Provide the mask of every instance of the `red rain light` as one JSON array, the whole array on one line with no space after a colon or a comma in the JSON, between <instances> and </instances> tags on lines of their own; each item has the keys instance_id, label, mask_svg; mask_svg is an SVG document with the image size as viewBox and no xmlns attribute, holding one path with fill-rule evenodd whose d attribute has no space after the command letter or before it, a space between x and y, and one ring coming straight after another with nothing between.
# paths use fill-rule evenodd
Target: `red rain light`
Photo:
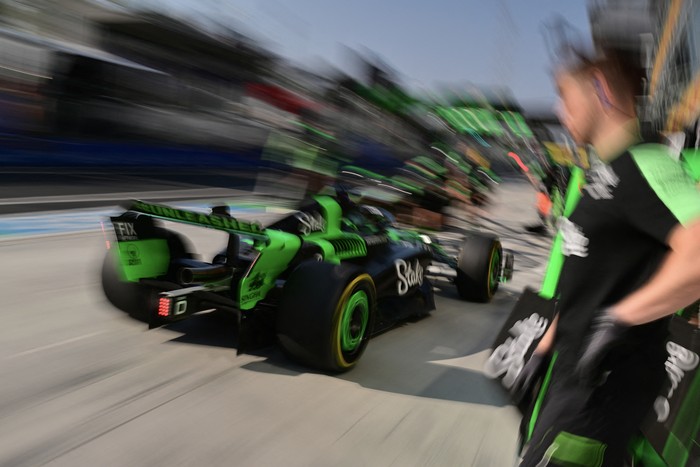
<instances>
[{"instance_id":1,"label":"red rain light","mask_svg":"<svg viewBox=\"0 0 700 467\"><path fill-rule=\"evenodd\" d=\"M160 297L159 301L158 314L160 316L166 317L169 316L170 312L171 304L171 299L167 297Z\"/></svg>"}]
</instances>

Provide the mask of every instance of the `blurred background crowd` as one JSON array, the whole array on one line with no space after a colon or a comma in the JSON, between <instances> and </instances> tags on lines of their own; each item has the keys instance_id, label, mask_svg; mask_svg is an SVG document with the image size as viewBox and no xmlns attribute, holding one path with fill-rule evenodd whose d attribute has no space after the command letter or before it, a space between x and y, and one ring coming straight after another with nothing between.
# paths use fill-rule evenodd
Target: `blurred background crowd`
<instances>
[{"instance_id":1,"label":"blurred background crowd","mask_svg":"<svg viewBox=\"0 0 700 467\"><path fill-rule=\"evenodd\" d=\"M214 26L138 2L95 0L3 0L0 4L0 139L3 149L0 158L7 166L52 166L113 165L128 159L130 165L157 166L167 164L175 150L186 166L195 166L214 154L231 165L297 174L306 181L308 191L318 190L338 174L387 188L389 192L417 194L418 208L439 213L437 207L457 203L477 205L487 202L489 189L503 175L515 171L525 173L547 196L540 201L543 216L556 207L571 164L587 165L585 148L576 148L559 125L554 109L523 108L508 88L477 86L445 86L419 92L406 86L391 65L372 51L347 49L345 70L329 66L324 71L303 69L222 21ZM690 0L588 1L590 27L594 41L607 41L636 52L647 71L646 93L639 98L645 125L657 131L688 136L676 144L689 150L696 145L695 127L700 109L700 3ZM552 19L542 30L552 53L573 34L564 19ZM441 222L429 216L427 223Z\"/></svg>"}]
</instances>

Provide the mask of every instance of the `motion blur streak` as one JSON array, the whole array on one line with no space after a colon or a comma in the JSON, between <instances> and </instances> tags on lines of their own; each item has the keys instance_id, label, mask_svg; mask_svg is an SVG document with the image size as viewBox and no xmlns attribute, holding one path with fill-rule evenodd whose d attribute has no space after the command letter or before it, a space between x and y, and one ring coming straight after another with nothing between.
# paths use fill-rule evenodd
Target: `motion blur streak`
<instances>
[{"instance_id":1,"label":"motion blur streak","mask_svg":"<svg viewBox=\"0 0 700 467\"><path fill-rule=\"evenodd\" d=\"M318 2L276 2L169 0L5 0L0 2L0 255L3 270L0 339L0 465L22 466L335 465L514 465L520 416L507 398L481 371L487 350L524 286L539 287L558 210L553 188L573 165L588 166L586 150L575 146L552 110L554 92L538 98L548 85L545 44L554 60L567 56L564 40L578 37L566 21L544 22L555 9L602 40L631 49L647 59L651 95L639 97L645 127L688 134L684 155L695 154L700 82L700 1L608 0L557 3L546 12L513 0L458 2L438 7L429 2ZM218 215L269 225L318 192L348 197L342 201L388 209L403 227L429 229L447 250L470 230L495 233L516 257L514 279L488 304L464 304L446 284L436 284L436 312L419 323L408 322L371 342L359 367L346 375L323 375L294 364L273 347L237 356L236 318L209 312L147 332L148 325L127 319L105 301L100 285L102 259L113 244L109 219L133 199ZM223 233L181 224L177 231L197 245L196 254L208 262L226 245ZM333 47L337 39L373 47L340 47L337 61L294 61L278 52L295 43L309 52ZM409 58L435 82L423 83L405 73ZM547 216L537 212L537 199L547 201Z\"/></svg>"}]
</instances>

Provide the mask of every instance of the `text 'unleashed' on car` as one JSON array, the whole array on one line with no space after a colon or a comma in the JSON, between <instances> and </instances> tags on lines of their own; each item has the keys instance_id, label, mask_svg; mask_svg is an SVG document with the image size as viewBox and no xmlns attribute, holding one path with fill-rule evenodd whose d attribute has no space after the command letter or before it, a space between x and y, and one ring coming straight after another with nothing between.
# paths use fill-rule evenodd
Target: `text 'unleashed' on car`
<instances>
[{"instance_id":1,"label":"text 'unleashed' on car","mask_svg":"<svg viewBox=\"0 0 700 467\"><path fill-rule=\"evenodd\" d=\"M504 256L497 238L479 234L469 235L458 258L449 257L430 238L417 232L397 228L388 212L375 207L353 204L347 197L319 195L299 209L267 227L231 217L226 207L215 207L210 214L185 210L169 206L136 201L120 216L111 218L117 241L107 253L102 272L102 285L106 296L112 304L154 327L186 318L198 312L215 309L234 312L238 318L238 352L244 351L264 333L275 336L285 353L303 364L326 371L346 371L356 365L364 351L370 336L405 318L427 314L434 309L434 298L428 270L439 261L457 272L445 275L455 281L460 297L487 302L511 269L512 257ZM208 263L197 259L183 236L161 226L162 220L200 226L228 232L228 245Z\"/></svg>"}]
</instances>

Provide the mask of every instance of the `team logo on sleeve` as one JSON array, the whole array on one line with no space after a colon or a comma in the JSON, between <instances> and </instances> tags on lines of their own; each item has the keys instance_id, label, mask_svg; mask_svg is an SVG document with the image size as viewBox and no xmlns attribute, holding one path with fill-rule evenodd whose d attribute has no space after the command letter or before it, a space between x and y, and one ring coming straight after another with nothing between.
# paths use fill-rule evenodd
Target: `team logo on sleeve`
<instances>
[{"instance_id":1,"label":"team logo on sleeve","mask_svg":"<svg viewBox=\"0 0 700 467\"><path fill-rule=\"evenodd\" d=\"M597 200L602 199L613 199L613 194L612 190L619 184L620 179L610 166L600 161L596 161L592 164L587 176L588 179L587 184L584 188L592 198Z\"/></svg>"},{"instance_id":2,"label":"team logo on sleeve","mask_svg":"<svg viewBox=\"0 0 700 467\"><path fill-rule=\"evenodd\" d=\"M577 225L564 217L560 217L557 224L562 239L561 248L562 254L566 256L575 256L584 257L588 256L588 248L589 240L583 233L582 229Z\"/></svg>"}]
</instances>

